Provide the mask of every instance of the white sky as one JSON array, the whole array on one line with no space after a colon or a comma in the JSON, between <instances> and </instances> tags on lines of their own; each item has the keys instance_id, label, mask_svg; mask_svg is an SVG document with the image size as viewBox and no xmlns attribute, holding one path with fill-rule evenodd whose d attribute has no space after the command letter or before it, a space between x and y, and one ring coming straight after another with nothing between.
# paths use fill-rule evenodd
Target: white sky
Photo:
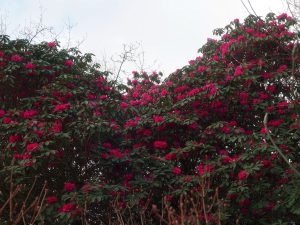
<instances>
[{"instance_id":1,"label":"white sky","mask_svg":"<svg viewBox=\"0 0 300 225\"><path fill-rule=\"evenodd\" d=\"M38 21L42 7L43 23L54 28L56 32L64 31L58 39L63 42L67 39L66 26L69 22L74 26L71 32L71 39L74 43L83 39L85 40L80 46L80 51L94 53L99 60L105 55L110 56L122 52L122 44L128 44L137 42L141 43L145 55L146 65L152 65L152 68L168 74L185 65L197 56L197 51L206 41L208 37L213 37L212 32L215 28L223 27L235 18L244 19L248 14L240 0L116 0L0 0L0 13L8 26L8 34L14 37L19 29L25 25L29 27L30 21ZM287 10L283 0L250 0L258 15L264 16L269 12L281 13Z\"/></svg>"}]
</instances>

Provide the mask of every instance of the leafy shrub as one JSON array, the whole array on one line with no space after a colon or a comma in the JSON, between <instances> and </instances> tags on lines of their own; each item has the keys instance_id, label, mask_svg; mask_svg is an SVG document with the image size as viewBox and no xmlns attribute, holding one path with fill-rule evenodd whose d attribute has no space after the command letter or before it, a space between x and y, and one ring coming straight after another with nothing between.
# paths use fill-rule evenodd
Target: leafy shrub
<instances>
[{"instance_id":1,"label":"leafy shrub","mask_svg":"<svg viewBox=\"0 0 300 225\"><path fill-rule=\"evenodd\" d=\"M24 202L32 180L36 179L31 198L42 192L43 184L47 189L47 197L37 220L45 223L72 224L251 224L284 224L299 220L300 209L298 192L299 182L299 93L298 89L299 75L299 58L298 33L292 30L295 20L285 14L280 15L268 14L264 20L250 15L243 23L236 19L223 29L214 30L221 38L217 40L210 39L199 51L202 55L171 75L164 81L160 81L161 74L133 73L134 78L128 81L127 87L116 85L106 80L108 73L98 71L97 65L91 65L91 55L82 55L74 49L70 52L46 44L32 45L23 40L11 41L4 36L1 43L2 61L0 74L3 88L0 133L2 154L1 175L1 203L8 199L14 187L22 187L17 195L18 202ZM12 214L8 206L3 214L4 221L11 221Z\"/></svg>"}]
</instances>

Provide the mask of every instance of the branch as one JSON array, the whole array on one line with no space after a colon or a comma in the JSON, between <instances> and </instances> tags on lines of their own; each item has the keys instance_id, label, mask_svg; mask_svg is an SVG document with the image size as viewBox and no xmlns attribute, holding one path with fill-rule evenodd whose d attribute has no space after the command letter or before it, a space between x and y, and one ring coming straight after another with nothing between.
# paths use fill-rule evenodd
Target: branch
<instances>
[{"instance_id":1,"label":"branch","mask_svg":"<svg viewBox=\"0 0 300 225\"><path fill-rule=\"evenodd\" d=\"M300 177L300 173L290 162L286 157L281 150L276 144L272 137L271 136L267 126L268 117L268 113L266 113L264 117L264 126L266 130L267 134L268 137L275 148L280 155L283 159L289 166L292 170L294 170L296 174Z\"/></svg>"}]
</instances>

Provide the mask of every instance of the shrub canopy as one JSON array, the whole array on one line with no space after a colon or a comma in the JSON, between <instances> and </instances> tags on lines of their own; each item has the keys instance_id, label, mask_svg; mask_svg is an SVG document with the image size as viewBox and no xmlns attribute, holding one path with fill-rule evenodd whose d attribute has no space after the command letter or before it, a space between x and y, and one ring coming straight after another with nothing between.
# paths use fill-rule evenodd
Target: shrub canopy
<instances>
[{"instance_id":1,"label":"shrub canopy","mask_svg":"<svg viewBox=\"0 0 300 225\"><path fill-rule=\"evenodd\" d=\"M90 54L83 55L75 49L61 51L55 43L30 44L25 40L10 40L4 35L0 42L0 117L1 161L0 206L9 198L12 188L22 185L16 196L19 202L25 201L31 188L29 199L41 193L42 187L47 187L46 200L38 220L53 224L75 224L84 219L92 224L117 224L123 217L131 218L124 224L140 224L142 219L145 224L159 224L163 217L155 210L163 204L174 209L173 217L179 222L185 218L179 212L181 206L178 201L196 210L187 213L188 218L196 217L200 224L265 224L286 224L300 219L299 176L299 92L298 88L299 76L299 33L292 30L295 20L285 14L280 15L268 14L265 20L250 15L243 23L236 19L223 29L216 29L215 34L221 37L217 40L209 39L199 51L201 55L160 82L160 74L155 73L135 72L125 88L108 80L109 72L99 72L99 68L92 63ZM11 216L7 206L2 221L9 221ZM183 195L196 200L182 202ZM14 211L22 210L18 205Z\"/></svg>"}]
</instances>

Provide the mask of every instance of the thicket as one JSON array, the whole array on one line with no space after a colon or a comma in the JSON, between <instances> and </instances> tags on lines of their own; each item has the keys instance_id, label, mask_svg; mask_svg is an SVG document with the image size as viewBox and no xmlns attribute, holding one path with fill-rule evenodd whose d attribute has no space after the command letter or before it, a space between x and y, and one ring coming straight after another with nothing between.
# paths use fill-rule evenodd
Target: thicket
<instances>
[{"instance_id":1,"label":"thicket","mask_svg":"<svg viewBox=\"0 0 300 225\"><path fill-rule=\"evenodd\" d=\"M109 79L110 72L101 71L99 65L93 63L91 54L83 54L77 49L60 49L57 42L32 44L27 40L10 40L8 36L0 36L0 224L192 224L287 224L300 221L299 114L299 33L292 28L297 24L294 19L285 14L278 15L268 14L264 20L251 15L242 22L236 19L223 29L216 29L214 33L220 36L218 40L209 39L199 51L201 55L184 67L169 75L164 81L160 81L161 73L133 72L133 79L129 80L127 85L117 83Z\"/></svg>"}]
</instances>

